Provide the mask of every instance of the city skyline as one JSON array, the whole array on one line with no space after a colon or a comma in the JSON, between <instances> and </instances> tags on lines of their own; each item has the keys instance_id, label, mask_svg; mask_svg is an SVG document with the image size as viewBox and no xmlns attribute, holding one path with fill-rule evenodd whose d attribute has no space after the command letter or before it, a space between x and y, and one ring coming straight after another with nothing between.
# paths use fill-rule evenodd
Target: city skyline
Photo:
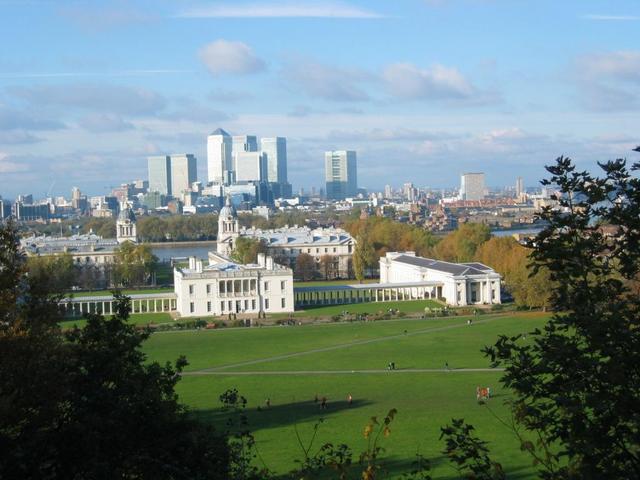
<instances>
[{"instance_id":1,"label":"city skyline","mask_svg":"<svg viewBox=\"0 0 640 480\"><path fill-rule=\"evenodd\" d=\"M350 149L359 152L359 186L381 191L385 183L426 185L436 188L456 185L461 172L482 169L492 185L513 184L512 176L522 176L526 185L535 185L545 174L543 167L562 153L573 157L580 166L591 167L598 160L626 156L637 142L640 72L640 9L636 2L537 2L533 5L496 0L409 1L391 4L383 1L301 2L176 2L139 0L125 3L109 1L61 6L58 2L1 2L0 9L7 21L0 38L15 47L0 54L0 195L9 198L28 191L37 196L66 194L75 184L94 195L105 194L113 186L145 176L147 156L186 151L201 159L197 177L206 179L207 135L220 125L233 136L247 131L288 138L288 179L295 189L322 185L324 150Z\"/></svg>"}]
</instances>

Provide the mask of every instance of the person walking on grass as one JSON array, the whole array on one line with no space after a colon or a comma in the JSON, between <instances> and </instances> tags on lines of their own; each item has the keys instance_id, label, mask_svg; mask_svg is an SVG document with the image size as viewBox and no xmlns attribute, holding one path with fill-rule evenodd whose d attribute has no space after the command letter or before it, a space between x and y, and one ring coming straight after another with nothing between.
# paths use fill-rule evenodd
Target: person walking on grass
<instances>
[{"instance_id":1,"label":"person walking on grass","mask_svg":"<svg viewBox=\"0 0 640 480\"><path fill-rule=\"evenodd\" d=\"M349 393L347 398L348 404L348 406L352 406L353 400L353 398L351 394Z\"/></svg>"},{"instance_id":2,"label":"person walking on grass","mask_svg":"<svg viewBox=\"0 0 640 480\"><path fill-rule=\"evenodd\" d=\"M320 409L322 410L326 410L327 408L327 399L324 395L321 400Z\"/></svg>"},{"instance_id":3,"label":"person walking on grass","mask_svg":"<svg viewBox=\"0 0 640 480\"><path fill-rule=\"evenodd\" d=\"M444 368L447 372L448 371L450 370L449 366L448 361L445 361Z\"/></svg>"}]
</instances>

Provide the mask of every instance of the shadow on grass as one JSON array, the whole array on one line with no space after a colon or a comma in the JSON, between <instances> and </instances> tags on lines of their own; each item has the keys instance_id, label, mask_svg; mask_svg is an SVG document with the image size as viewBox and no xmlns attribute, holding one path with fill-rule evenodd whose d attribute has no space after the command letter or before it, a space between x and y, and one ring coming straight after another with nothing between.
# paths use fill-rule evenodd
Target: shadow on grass
<instances>
[{"instance_id":1,"label":"shadow on grass","mask_svg":"<svg viewBox=\"0 0 640 480\"><path fill-rule=\"evenodd\" d=\"M380 460L381 469L376 477L380 479L398 479L416 469L415 458L398 458L394 457L386 458L382 457ZM462 478L455 468L443 454L439 456L427 459L431 466L431 470L427 472L434 480L458 480ZM524 466L505 469L506 477L511 480L523 480L536 478L535 472L530 467ZM354 452L353 465L349 468L347 478L351 480L361 479L363 467L357 463L357 458L360 452ZM321 473L314 477L320 480L336 478L335 471L328 468L325 472ZM279 480L299 478L288 473L279 475L275 478ZM295 468L294 464L291 469Z\"/></svg>"},{"instance_id":2,"label":"shadow on grass","mask_svg":"<svg viewBox=\"0 0 640 480\"><path fill-rule=\"evenodd\" d=\"M312 400L272 405L268 408L264 404L257 408L248 408L244 411L249 423L248 427L253 433L263 429L268 429L301 423L331 416L342 411L356 409L372 404L366 400L354 400L350 405L346 400L340 401L333 401L329 400L325 409L320 408L320 403ZM199 410L192 412L197 418L213 425L218 429L223 430L231 414L219 409Z\"/></svg>"}]
</instances>

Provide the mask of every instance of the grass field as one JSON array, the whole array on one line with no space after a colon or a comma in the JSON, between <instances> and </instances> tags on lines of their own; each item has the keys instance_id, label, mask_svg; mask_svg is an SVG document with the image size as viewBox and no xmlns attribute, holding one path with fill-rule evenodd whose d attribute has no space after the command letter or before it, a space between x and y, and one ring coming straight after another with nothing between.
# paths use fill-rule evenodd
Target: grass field
<instances>
[{"instance_id":1,"label":"grass field","mask_svg":"<svg viewBox=\"0 0 640 480\"><path fill-rule=\"evenodd\" d=\"M190 363L178 387L179 396L197 415L223 428L225 416L220 412L219 394L229 388L236 388L247 398L250 427L256 436L260 456L269 468L283 473L295 467L294 460L303 456L295 435L296 428L305 441L311 437L314 423L322 416L326 421L321 425L315 445L319 448L324 442L347 443L357 455L367 446L362 431L370 416L384 416L390 408L398 409L398 416L391 426L391 435L382 442L390 479L408 471L416 450L433 460L433 478L456 478L456 473L442 457L443 442L439 441L440 429L454 417L462 417L476 427L478 435L489 442L495 460L501 462L510 478L533 478L534 472L530 458L521 452L515 438L494 416L506 417L507 411L503 404L509 397L497 381L502 373L488 368L489 362L480 351L485 345L493 344L499 334L519 334L544 325L545 315L527 313L515 315L483 315L468 326L464 317L343 323L284 327L272 327L156 333L146 342L145 349L150 359L162 362L186 355ZM491 386L494 396L485 407L475 401L475 387ZM329 408L323 413L313 401L315 394L328 397ZM389 361L396 362L397 371L386 371ZM348 406L345 398L353 394L353 406ZM266 398L270 398L271 408L264 408ZM446 361L452 371L444 371Z\"/></svg>"},{"instance_id":2,"label":"grass field","mask_svg":"<svg viewBox=\"0 0 640 480\"><path fill-rule=\"evenodd\" d=\"M174 321L168 313L148 313L146 314L131 314L129 318L129 322L135 325L159 324L172 322ZM82 327L86 324L86 320L82 319L71 319L59 323L62 329L72 328L74 326Z\"/></svg>"}]
</instances>

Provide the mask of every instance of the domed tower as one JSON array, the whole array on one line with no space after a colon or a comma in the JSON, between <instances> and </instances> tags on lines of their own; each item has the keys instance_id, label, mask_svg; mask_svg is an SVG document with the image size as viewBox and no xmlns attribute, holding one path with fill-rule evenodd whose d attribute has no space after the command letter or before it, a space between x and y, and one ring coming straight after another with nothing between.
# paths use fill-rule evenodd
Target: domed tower
<instances>
[{"instance_id":1,"label":"domed tower","mask_svg":"<svg viewBox=\"0 0 640 480\"><path fill-rule=\"evenodd\" d=\"M117 230L117 242L121 244L126 241L130 241L137 244L136 218L132 210L125 204L119 213L116 224Z\"/></svg>"},{"instance_id":2,"label":"domed tower","mask_svg":"<svg viewBox=\"0 0 640 480\"><path fill-rule=\"evenodd\" d=\"M236 240L239 235L239 224L236 211L231 203L230 196L227 196L225 206L219 211L218 225L217 244L216 249L217 253L228 257L234 249Z\"/></svg>"}]
</instances>

